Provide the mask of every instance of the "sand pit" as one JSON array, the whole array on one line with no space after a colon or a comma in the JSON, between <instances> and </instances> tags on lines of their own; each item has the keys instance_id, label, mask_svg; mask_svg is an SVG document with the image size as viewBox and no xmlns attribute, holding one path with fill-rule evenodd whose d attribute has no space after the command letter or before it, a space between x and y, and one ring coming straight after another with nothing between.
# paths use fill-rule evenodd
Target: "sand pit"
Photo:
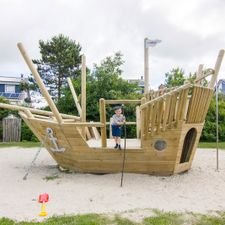
<instances>
[{"instance_id":1,"label":"sand pit","mask_svg":"<svg viewBox=\"0 0 225 225\"><path fill-rule=\"evenodd\" d=\"M58 170L56 164L44 148L26 181L22 179L26 171L38 148L25 149L13 147L13 148L0 148L0 169L1 173L0 196L0 217L7 217L19 220L39 220L38 214L40 210L40 205L37 201L38 195L47 192L50 196L50 200L47 205L47 209L49 216L67 214L90 213L114 213L137 209L138 214L143 209L158 209L168 211L191 211L201 213L205 213L216 210L225 210L225 152L220 151L220 172L215 171L216 164L215 156L216 158L215 150L208 150L198 149L192 168L188 173L167 177L158 177L146 175L134 174L125 174L124 181L124 187L120 189L120 174L97 175L85 174L78 174L74 173L70 174L63 173ZM45 178L49 178L48 182Z\"/></svg>"}]
</instances>

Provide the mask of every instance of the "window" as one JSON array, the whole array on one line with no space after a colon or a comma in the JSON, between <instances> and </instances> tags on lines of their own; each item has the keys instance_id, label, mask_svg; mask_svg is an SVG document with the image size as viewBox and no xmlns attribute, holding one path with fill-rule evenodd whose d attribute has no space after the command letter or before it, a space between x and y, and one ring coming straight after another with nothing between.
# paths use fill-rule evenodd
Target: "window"
<instances>
[{"instance_id":1,"label":"window","mask_svg":"<svg viewBox=\"0 0 225 225\"><path fill-rule=\"evenodd\" d=\"M5 92L8 93L15 93L15 85L5 85Z\"/></svg>"}]
</instances>

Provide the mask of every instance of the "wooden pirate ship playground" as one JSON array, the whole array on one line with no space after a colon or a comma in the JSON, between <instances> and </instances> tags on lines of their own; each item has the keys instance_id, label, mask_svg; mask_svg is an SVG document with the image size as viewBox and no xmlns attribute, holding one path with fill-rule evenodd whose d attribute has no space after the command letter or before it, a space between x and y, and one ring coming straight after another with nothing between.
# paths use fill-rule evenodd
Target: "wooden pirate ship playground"
<instances>
[{"instance_id":1,"label":"wooden pirate ship playground","mask_svg":"<svg viewBox=\"0 0 225 225\"><path fill-rule=\"evenodd\" d=\"M136 104L136 122L131 122L127 121L125 125L136 124L137 134L137 139L127 139L126 144L126 154L124 168L124 172L164 175L169 175L186 171L190 169L204 124L205 119L211 99L213 95L215 85L224 54L224 50L220 50L214 69L208 69L203 71L203 66L200 65L197 73L197 77L193 84L187 83L171 90L167 89L145 93L142 99L132 100L115 100L99 99L99 105L100 121L96 122L86 122L86 75L85 56L82 57L82 94L81 105L79 104L76 93L70 80L69 85L79 113L79 116L66 115L59 112L44 85L36 69L21 43L19 43L18 47L24 59L31 71L43 95L46 99L52 112L19 106L0 103L0 108L5 108L14 110L18 110L21 117L37 137L43 144L59 166L73 171L93 173L113 173L120 172L123 159L123 151L116 151L111 140L107 138L107 127L109 123L106 119L106 104ZM201 86L201 80L210 75L211 77L208 87ZM101 131L98 139L97 137L97 129Z\"/></svg>"}]
</instances>

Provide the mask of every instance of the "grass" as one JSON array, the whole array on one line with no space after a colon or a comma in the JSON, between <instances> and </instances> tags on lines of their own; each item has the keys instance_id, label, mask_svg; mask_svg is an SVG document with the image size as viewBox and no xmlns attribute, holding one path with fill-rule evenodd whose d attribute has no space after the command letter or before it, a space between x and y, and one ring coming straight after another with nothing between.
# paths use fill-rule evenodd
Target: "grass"
<instances>
[{"instance_id":1,"label":"grass","mask_svg":"<svg viewBox=\"0 0 225 225\"><path fill-rule=\"evenodd\" d=\"M184 219L183 221L182 216L183 215L169 212L168 213L164 213L160 211L156 210L157 211L154 211L156 215L154 216L145 218L143 222L144 225L179 225L184 223Z\"/></svg>"},{"instance_id":2,"label":"grass","mask_svg":"<svg viewBox=\"0 0 225 225\"><path fill-rule=\"evenodd\" d=\"M47 225L188 225L225 225L225 212L218 213L218 216L203 215L197 214L192 213L180 214L169 212L163 212L155 210L153 216L144 218L142 222L138 223L122 217L118 214L113 216L102 215L96 214L89 214L72 216L55 216L46 219L42 222L27 222L23 221L21 222L17 222L7 218L0 218L0 225L42 225L40 224Z\"/></svg>"},{"instance_id":3,"label":"grass","mask_svg":"<svg viewBox=\"0 0 225 225\"><path fill-rule=\"evenodd\" d=\"M50 176L47 176L43 178L44 180L49 181L54 180L60 178L58 175L54 175Z\"/></svg>"},{"instance_id":4,"label":"grass","mask_svg":"<svg viewBox=\"0 0 225 225\"><path fill-rule=\"evenodd\" d=\"M24 141L20 142L12 142L6 143L0 142L0 148L11 147L19 147L26 148L39 147L41 145L40 142L33 142ZM216 148L216 142L200 142L198 146L200 148ZM221 149L225 149L225 142L219 142L219 148Z\"/></svg>"},{"instance_id":5,"label":"grass","mask_svg":"<svg viewBox=\"0 0 225 225\"><path fill-rule=\"evenodd\" d=\"M33 142L24 141L20 142L0 142L0 148L13 147L29 148L35 147L39 147L41 145L40 142Z\"/></svg>"},{"instance_id":6,"label":"grass","mask_svg":"<svg viewBox=\"0 0 225 225\"><path fill-rule=\"evenodd\" d=\"M200 142L198 146L200 148L216 148L216 142ZM225 149L225 142L219 142L219 145L218 145L220 149Z\"/></svg>"}]
</instances>

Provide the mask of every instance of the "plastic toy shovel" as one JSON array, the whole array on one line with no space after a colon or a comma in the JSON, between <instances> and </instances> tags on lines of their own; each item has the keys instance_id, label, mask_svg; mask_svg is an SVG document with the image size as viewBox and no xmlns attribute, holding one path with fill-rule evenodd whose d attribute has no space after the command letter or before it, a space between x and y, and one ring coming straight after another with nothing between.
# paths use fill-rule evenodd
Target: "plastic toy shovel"
<instances>
[{"instance_id":1,"label":"plastic toy shovel","mask_svg":"<svg viewBox=\"0 0 225 225\"><path fill-rule=\"evenodd\" d=\"M39 195L39 199L38 202L42 204L41 207L41 211L39 215L40 216L47 216L46 207L45 202L46 204L49 200L49 195L45 193L46 194L43 194Z\"/></svg>"}]
</instances>

